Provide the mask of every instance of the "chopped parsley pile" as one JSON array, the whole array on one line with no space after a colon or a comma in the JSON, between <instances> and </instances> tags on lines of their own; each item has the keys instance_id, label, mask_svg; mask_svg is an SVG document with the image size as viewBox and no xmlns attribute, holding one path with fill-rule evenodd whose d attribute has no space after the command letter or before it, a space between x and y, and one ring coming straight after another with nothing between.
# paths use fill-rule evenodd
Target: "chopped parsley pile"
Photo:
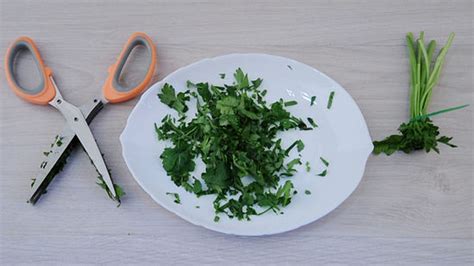
<instances>
[{"instance_id":1,"label":"chopped parsley pile","mask_svg":"<svg viewBox=\"0 0 474 266\"><path fill-rule=\"evenodd\" d=\"M177 119L167 114L162 120L160 125L155 124L155 129L159 140L170 140L172 145L166 148L160 156L164 168L175 184L199 196L212 194L216 196L213 204L216 214L215 222L219 220L220 213L232 218L250 220L251 215L260 215L270 210L276 213L281 213L281 208L290 204L293 195L297 193L289 177L293 176L296 171L295 167L302 164L300 157L289 158L290 151L295 149L300 153L304 148L304 143L299 139L288 147L283 147L281 139L276 136L280 132L294 130L313 130L301 119L294 116L286 109L298 102L278 100L270 104L265 101L266 90L259 89L263 79L250 80L239 67L234 74L235 82L230 85L218 86L206 83L187 82L188 91L177 93L171 84L164 84L158 96L160 100L178 113ZM195 161L199 156L205 164L205 170L198 179L191 174L195 169ZM188 118L188 103L192 98L196 100L197 112ZM283 185L279 185L280 179L286 179Z\"/></svg>"}]
</instances>

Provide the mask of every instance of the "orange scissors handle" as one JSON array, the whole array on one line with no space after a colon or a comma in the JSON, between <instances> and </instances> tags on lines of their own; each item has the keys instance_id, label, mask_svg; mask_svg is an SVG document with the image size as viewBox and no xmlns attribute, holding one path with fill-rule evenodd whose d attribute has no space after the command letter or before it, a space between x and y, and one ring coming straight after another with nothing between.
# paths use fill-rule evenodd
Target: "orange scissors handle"
<instances>
[{"instance_id":1,"label":"orange scissors handle","mask_svg":"<svg viewBox=\"0 0 474 266\"><path fill-rule=\"evenodd\" d=\"M5 61L6 76L8 83L15 94L27 101L36 104L46 105L55 97L56 93L54 85L51 79L52 75L52 70L45 65L43 61L36 45L32 39L23 36L13 42L7 51ZM41 77L41 82L36 88L25 88L19 84L15 71L15 60L18 54L23 51L26 51L31 53L35 62Z\"/></svg>"},{"instance_id":2,"label":"orange scissors handle","mask_svg":"<svg viewBox=\"0 0 474 266\"><path fill-rule=\"evenodd\" d=\"M150 84L156 65L156 49L150 37L144 33L138 32L134 32L130 37L121 52L116 63L110 66L109 70L109 74L103 88L103 95L109 102L114 103L130 100L138 95ZM125 64L133 49L140 45L144 46L147 49L149 56L148 68L141 82L135 87L124 87L119 82L119 78Z\"/></svg>"}]
</instances>

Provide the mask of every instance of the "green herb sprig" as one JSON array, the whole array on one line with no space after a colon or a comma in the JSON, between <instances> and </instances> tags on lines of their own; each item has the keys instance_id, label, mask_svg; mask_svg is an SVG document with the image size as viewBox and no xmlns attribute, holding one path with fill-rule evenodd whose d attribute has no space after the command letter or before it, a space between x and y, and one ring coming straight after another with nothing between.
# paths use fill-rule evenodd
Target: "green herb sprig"
<instances>
[{"instance_id":1,"label":"green herb sprig","mask_svg":"<svg viewBox=\"0 0 474 266\"><path fill-rule=\"evenodd\" d=\"M440 136L439 128L430 120L431 116L463 108L469 105L464 105L446 109L431 113L427 112L430 104L433 90L438 83L447 52L451 45L455 35L451 32L444 47L441 48L437 57L435 55L436 45L436 41L432 40L425 47L424 32L421 32L418 39L416 41L412 33L408 33L406 37L407 42L410 66L410 119L407 123L403 123L399 126L398 130L401 134L392 135L381 141L374 141L374 154L384 153L390 155L397 151L402 151L406 153L410 153L416 150L424 150L429 153L432 149L439 154L438 142L453 147L457 146L451 143L452 137Z\"/></svg>"}]
</instances>

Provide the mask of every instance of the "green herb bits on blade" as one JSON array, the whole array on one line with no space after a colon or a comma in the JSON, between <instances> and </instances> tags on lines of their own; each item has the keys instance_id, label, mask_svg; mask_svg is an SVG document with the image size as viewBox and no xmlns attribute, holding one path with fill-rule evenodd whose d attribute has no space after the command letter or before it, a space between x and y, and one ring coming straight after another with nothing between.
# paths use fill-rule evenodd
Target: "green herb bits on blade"
<instances>
[{"instance_id":1,"label":"green herb bits on blade","mask_svg":"<svg viewBox=\"0 0 474 266\"><path fill-rule=\"evenodd\" d=\"M279 100L269 104L265 100L266 90L261 90L262 79L251 80L239 67L233 75L234 83L220 86L204 82L196 83L188 81L186 85L189 90L177 93L171 84L165 84L158 96L162 103L177 111L177 119L167 114L160 123L155 124L155 130L159 140L171 141L171 145L164 150L160 156L163 167L174 183L197 196L210 195L214 196L213 206L215 211L215 223L224 215L241 220L249 220L252 215L260 215L269 211L279 214L282 208L288 205L296 191L291 179L298 169L304 170L300 158L290 158L291 151L300 152L306 147L300 139L288 147L284 147L281 139L276 136L281 132L295 130L312 130L302 119L294 116L287 110L298 102ZM196 168L195 161L199 157L206 167L200 178L190 175ZM189 100L196 101L196 114L187 114Z\"/></svg>"}]
</instances>

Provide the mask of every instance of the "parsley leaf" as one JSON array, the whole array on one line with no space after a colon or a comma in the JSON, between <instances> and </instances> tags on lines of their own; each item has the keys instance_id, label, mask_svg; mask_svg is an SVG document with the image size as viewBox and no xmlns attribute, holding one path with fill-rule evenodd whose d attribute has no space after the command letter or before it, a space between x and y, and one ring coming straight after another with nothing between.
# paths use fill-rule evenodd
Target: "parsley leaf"
<instances>
[{"instance_id":1,"label":"parsley leaf","mask_svg":"<svg viewBox=\"0 0 474 266\"><path fill-rule=\"evenodd\" d=\"M252 80L252 85L254 89L258 89L256 88L260 87L261 84L263 80L260 78L259 78L255 80ZM264 96L264 93L262 93L262 96Z\"/></svg>"},{"instance_id":2,"label":"parsley leaf","mask_svg":"<svg viewBox=\"0 0 474 266\"><path fill-rule=\"evenodd\" d=\"M402 123L399 129L400 135L392 135L381 141L374 141L374 154L386 153L386 155L390 155L397 151L402 151L406 153L409 153L416 150L424 150L429 153L432 149L439 154L438 142L445 144L451 147L456 147L456 145L450 143L452 138L444 136L438 137L439 133L439 128L433 124L429 118L411 121L407 123Z\"/></svg>"},{"instance_id":3,"label":"parsley leaf","mask_svg":"<svg viewBox=\"0 0 474 266\"><path fill-rule=\"evenodd\" d=\"M189 100L189 95L188 97L189 92L181 92L176 95L174 87L167 83L166 82L162 88L161 93L158 93L158 96L161 101L162 102L177 111L181 114L187 111L188 109L185 102Z\"/></svg>"},{"instance_id":4,"label":"parsley leaf","mask_svg":"<svg viewBox=\"0 0 474 266\"><path fill-rule=\"evenodd\" d=\"M182 141L177 141L174 147L169 147L164 149L164 151L160 157L163 161L163 166L167 173L172 175L172 180L178 185L188 180L189 176L189 172L193 171L195 167L194 156L193 152L191 147L186 143Z\"/></svg>"},{"instance_id":5,"label":"parsley leaf","mask_svg":"<svg viewBox=\"0 0 474 266\"><path fill-rule=\"evenodd\" d=\"M234 75L234 76L237 86L238 89L248 88L249 86L249 82L248 75L243 73L242 69L240 68L239 67Z\"/></svg>"}]
</instances>

